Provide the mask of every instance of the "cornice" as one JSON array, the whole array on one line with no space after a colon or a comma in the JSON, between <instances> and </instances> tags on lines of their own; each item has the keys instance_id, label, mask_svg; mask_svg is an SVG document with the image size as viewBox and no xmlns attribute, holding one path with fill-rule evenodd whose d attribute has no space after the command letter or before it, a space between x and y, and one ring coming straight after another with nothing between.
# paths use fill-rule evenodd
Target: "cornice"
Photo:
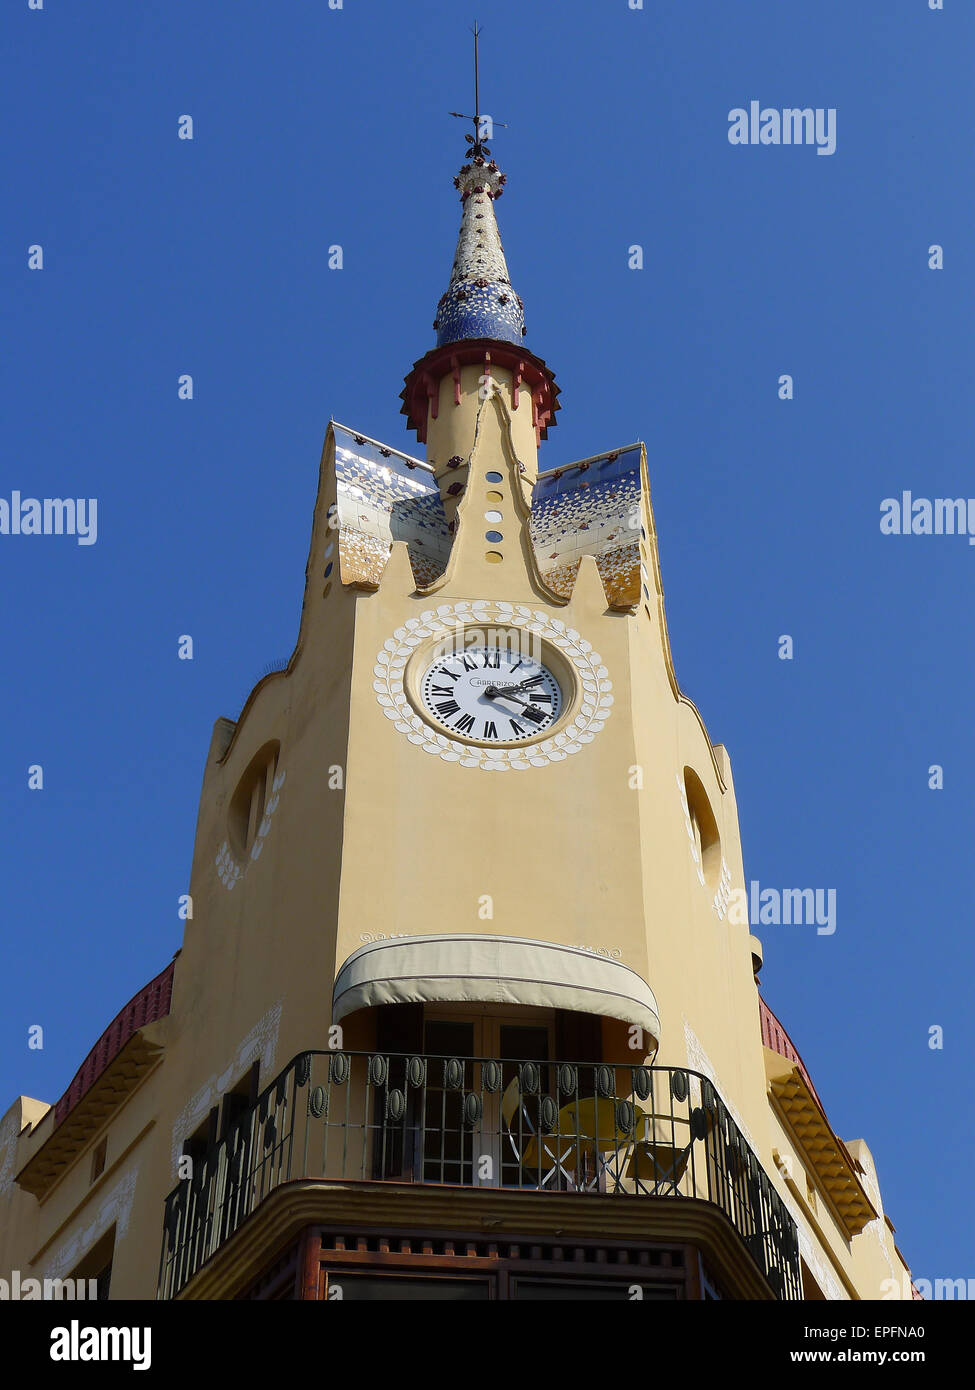
<instances>
[{"instance_id":1,"label":"cornice","mask_svg":"<svg viewBox=\"0 0 975 1390\"><path fill-rule=\"evenodd\" d=\"M254 1281L282 1249L309 1225L338 1225L350 1234L367 1229L384 1232L403 1228L457 1233L472 1238L513 1236L691 1243L699 1249L716 1277L736 1298L772 1302L772 1292L726 1215L718 1208L699 1199L585 1194L564 1194L371 1182L349 1183L302 1180L277 1187L177 1296L184 1300L218 1300L234 1298Z\"/></svg>"}]
</instances>

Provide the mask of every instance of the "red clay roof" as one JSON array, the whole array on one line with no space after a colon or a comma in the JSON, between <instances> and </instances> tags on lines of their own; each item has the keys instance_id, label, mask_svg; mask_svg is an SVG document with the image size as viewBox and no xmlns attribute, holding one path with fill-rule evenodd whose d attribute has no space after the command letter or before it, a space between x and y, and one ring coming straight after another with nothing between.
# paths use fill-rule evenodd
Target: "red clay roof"
<instances>
[{"instance_id":1,"label":"red clay roof","mask_svg":"<svg viewBox=\"0 0 975 1390\"><path fill-rule=\"evenodd\" d=\"M54 1107L54 1126L58 1126L99 1078L138 1029L167 1015L170 1011L175 958L165 969L141 989L123 1008L100 1037L85 1059L66 1091Z\"/></svg>"},{"instance_id":2,"label":"red clay roof","mask_svg":"<svg viewBox=\"0 0 975 1390\"><path fill-rule=\"evenodd\" d=\"M762 1039L765 1046L796 1065L811 1093L825 1114L825 1110L812 1082L807 1069L798 1051L781 1023L763 999L759 997Z\"/></svg>"}]
</instances>

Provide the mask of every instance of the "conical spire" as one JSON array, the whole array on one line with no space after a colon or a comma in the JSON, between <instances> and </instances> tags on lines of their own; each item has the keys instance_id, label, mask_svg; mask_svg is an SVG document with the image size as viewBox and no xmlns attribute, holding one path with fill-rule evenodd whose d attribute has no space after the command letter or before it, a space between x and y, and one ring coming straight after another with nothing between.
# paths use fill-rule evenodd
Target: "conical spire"
<instances>
[{"instance_id":1,"label":"conical spire","mask_svg":"<svg viewBox=\"0 0 975 1390\"><path fill-rule=\"evenodd\" d=\"M448 289L439 301L435 323L438 347L468 339L492 339L521 345L525 332L523 302L511 286L493 204L502 193L505 180L495 161L486 159L479 142L473 142L469 155L470 163L464 165L454 181L459 190L463 207L461 226Z\"/></svg>"},{"instance_id":2,"label":"conical spire","mask_svg":"<svg viewBox=\"0 0 975 1390\"><path fill-rule=\"evenodd\" d=\"M483 416L482 405L493 392L503 393L503 407L509 421L512 447L521 478L535 478L538 445L555 421L559 394L551 368L525 348L524 305L510 283L493 204L502 192L506 181L484 140L491 139L495 122L479 108L478 55L479 28L474 29L474 114L450 113L472 123L465 163L454 180L464 209L448 289L439 302L434 324L438 344L415 362L404 383L402 412L427 448L427 459L441 480L471 457ZM458 497L466 484L452 476L446 491Z\"/></svg>"}]
</instances>

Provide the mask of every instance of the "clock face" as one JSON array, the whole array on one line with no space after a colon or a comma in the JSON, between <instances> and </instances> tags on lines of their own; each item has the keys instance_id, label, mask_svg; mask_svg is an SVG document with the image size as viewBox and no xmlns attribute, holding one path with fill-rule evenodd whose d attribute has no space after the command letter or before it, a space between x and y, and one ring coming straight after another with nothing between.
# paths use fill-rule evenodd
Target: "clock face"
<instances>
[{"instance_id":1,"label":"clock face","mask_svg":"<svg viewBox=\"0 0 975 1390\"><path fill-rule=\"evenodd\" d=\"M386 639L375 660L373 688L380 708L394 729L418 749L447 763L490 772L521 771L545 768L579 754L598 736L612 712L614 699L610 674L593 644L554 613L506 601L475 599L444 603L411 616Z\"/></svg>"},{"instance_id":2,"label":"clock face","mask_svg":"<svg viewBox=\"0 0 975 1390\"><path fill-rule=\"evenodd\" d=\"M514 649L500 645L470 646L436 658L424 671L417 690L427 716L456 738L488 744L514 745L534 739L557 723L566 700L559 682L546 665Z\"/></svg>"}]
</instances>

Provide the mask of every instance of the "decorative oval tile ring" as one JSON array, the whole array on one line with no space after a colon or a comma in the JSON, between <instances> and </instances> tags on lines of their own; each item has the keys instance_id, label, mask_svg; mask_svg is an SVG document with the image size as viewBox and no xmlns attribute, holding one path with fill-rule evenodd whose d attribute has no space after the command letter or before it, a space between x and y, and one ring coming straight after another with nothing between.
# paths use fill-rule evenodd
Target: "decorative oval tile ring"
<instances>
[{"instance_id":1,"label":"decorative oval tile ring","mask_svg":"<svg viewBox=\"0 0 975 1390\"><path fill-rule=\"evenodd\" d=\"M376 657L373 686L379 705L396 730L425 753L459 765L489 771L525 770L557 763L579 753L601 732L613 709L612 681L600 655L580 633L555 617L521 604L484 600L464 600L427 610L395 630ZM494 691L488 699L498 701L498 720L491 719L492 706L480 709L480 726L465 708L459 691L462 683L439 659L439 668L456 684L443 695L443 704L428 698L431 681L422 684L436 653L452 649L460 662L467 653L475 664L457 668L460 677L469 672ZM484 654L496 650L490 638L500 630L525 634L525 647L541 652L537 659L499 665ZM481 675L485 667L497 670L497 675ZM520 679L527 668L529 680Z\"/></svg>"}]
</instances>

